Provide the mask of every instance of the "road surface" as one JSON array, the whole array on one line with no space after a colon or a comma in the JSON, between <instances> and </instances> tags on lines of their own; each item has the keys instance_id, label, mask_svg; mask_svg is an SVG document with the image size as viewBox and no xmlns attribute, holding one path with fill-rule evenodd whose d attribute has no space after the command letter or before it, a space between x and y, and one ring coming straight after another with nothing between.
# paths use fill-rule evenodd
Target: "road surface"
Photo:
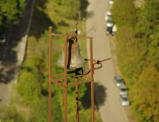
<instances>
[{"instance_id":1,"label":"road surface","mask_svg":"<svg viewBox=\"0 0 159 122\"><path fill-rule=\"evenodd\" d=\"M112 60L108 60L110 61L103 62L103 68L96 71L94 76L95 82L95 100L98 106L99 111L103 122L129 122L128 119L127 114L124 109L125 108L121 106L120 101L119 92L113 81L113 77L115 73ZM89 0L89 5L87 10L88 14L87 18L86 25L87 36L92 36L93 38L93 47L94 59L100 59L98 60L109 58L111 57L110 41L108 37L106 35L106 26L104 18L106 10L110 9L109 8L108 0ZM87 44L88 50L88 55L89 53L89 43Z\"/></svg>"}]
</instances>

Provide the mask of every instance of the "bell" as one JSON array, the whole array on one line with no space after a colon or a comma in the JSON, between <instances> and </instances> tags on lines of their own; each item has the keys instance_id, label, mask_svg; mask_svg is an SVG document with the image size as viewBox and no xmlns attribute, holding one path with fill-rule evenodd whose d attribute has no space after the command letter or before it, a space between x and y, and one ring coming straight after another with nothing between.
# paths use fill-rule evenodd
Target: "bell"
<instances>
[{"instance_id":1,"label":"bell","mask_svg":"<svg viewBox=\"0 0 159 122\"><path fill-rule=\"evenodd\" d=\"M67 62L67 66L68 70L70 68L81 68L83 67L85 62L84 57L83 59L80 53L80 50L79 45L77 41L74 41L70 39L68 42L69 42L68 46L67 47L68 51L67 55L68 53ZM62 55L59 60L58 59L57 65L61 67L64 67L64 52L63 50Z\"/></svg>"}]
</instances>

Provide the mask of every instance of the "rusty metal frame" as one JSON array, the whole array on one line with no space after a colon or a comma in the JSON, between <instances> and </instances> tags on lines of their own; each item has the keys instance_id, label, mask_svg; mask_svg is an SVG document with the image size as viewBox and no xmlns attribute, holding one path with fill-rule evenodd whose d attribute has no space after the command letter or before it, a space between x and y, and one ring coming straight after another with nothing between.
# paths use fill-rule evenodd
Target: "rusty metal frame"
<instances>
[{"instance_id":1,"label":"rusty metal frame","mask_svg":"<svg viewBox=\"0 0 159 122\"><path fill-rule=\"evenodd\" d=\"M78 97L78 86L81 84L87 83L91 83L91 98L92 122L95 122L95 113L94 92L94 70L96 70L102 68L102 62L108 60L112 59L111 58L105 59L100 61L96 60L93 59L93 48L92 37L82 36L78 37L81 38L89 39L90 43L90 59L86 59L86 61L89 61L90 66L90 70L86 73L81 75L69 76L68 77L67 64L67 60L68 56L67 51L67 35L70 33L62 34L58 34L52 33L52 28L50 25L49 30L49 90L48 107L48 122L51 122L51 88L52 90L51 85L53 83L57 85L61 88L63 89L64 93L64 122L67 122L67 88L70 87L75 87L76 97L76 122L79 122L79 114ZM52 36L61 37L61 36L65 37L64 48L64 73L54 74L52 74L52 40ZM73 78L75 79L75 83L69 83L69 85L67 81L71 78ZM91 80L89 81L86 79L86 75L87 77L89 73L91 77ZM64 76L64 78L62 79L55 78L58 76ZM79 82L78 79L82 77L82 78L86 80ZM96 64L100 65L97 67L95 67ZM76 30L77 28L77 23L75 26ZM61 83L62 81L64 84L63 86ZM55 80L53 80L53 78L54 76Z\"/></svg>"}]
</instances>

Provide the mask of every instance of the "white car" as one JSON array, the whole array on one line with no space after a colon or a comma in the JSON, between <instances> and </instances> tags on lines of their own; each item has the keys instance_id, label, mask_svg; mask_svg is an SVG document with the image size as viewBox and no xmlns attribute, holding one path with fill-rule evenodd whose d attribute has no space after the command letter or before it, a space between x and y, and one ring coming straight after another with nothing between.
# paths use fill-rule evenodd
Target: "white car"
<instances>
[{"instance_id":1,"label":"white car","mask_svg":"<svg viewBox=\"0 0 159 122\"><path fill-rule=\"evenodd\" d=\"M122 78L118 75L114 76L114 81L117 87L120 87L121 84L124 84L124 82Z\"/></svg>"},{"instance_id":2,"label":"white car","mask_svg":"<svg viewBox=\"0 0 159 122\"><path fill-rule=\"evenodd\" d=\"M112 16L110 15L112 15L110 11L107 11L105 15L105 21L111 20L112 22Z\"/></svg>"},{"instance_id":3,"label":"white car","mask_svg":"<svg viewBox=\"0 0 159 122\"><path fill-rule=\"evenodd\" d=\"M106 27L106 32L107 34L111 34L112 36L112 30L113 24L111 22L107 22Z\"/></svg>"},{"instance_id":4,"label":"white car","mask_svg":"<svg viewBox=\"0 0 159 122\"><path fill-rule=\"evenodd\" d=\"M127 96L128 95L123 95L121 96L120 94L120 99L122 107L123 106L129 106L130 102Z\"/></svg>"},{"instance_id":5,"label":"white car","mask_svg":"<svg viewBox=\"0 0 159 122\"><path fill-rule=\"evenodd\" d=\"M109 0L109 4L112 5L114 2L114 0Z\"/></svg>"},{"instance_id":6,"label":"white car","mask_svg":"<svg viewBox=\"0 0 159 122\"><path fill-rule=\"evenodd\" d=\"M121 96L127 96L128 92L128 90L124 83L123 83L121 84L120 85L120 91L119 92Z\"/></svg>"}]
</instances>

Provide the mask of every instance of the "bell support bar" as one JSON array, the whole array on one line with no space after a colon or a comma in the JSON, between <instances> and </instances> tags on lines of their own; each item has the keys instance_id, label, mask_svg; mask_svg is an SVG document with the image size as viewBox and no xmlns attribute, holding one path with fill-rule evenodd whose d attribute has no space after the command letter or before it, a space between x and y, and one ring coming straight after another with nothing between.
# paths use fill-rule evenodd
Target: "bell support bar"
<instances>
[{"instance_id":1,"label":"bell support bar","mask_svg":"<svg viewBox=\"0 0 159 122\"><path fill-rule=\"evenodd\" d=\"M107 59L99 60L93 60L94 64L93 62L93 65L99 64L99 66L98 67L94 67L95 70L102 68L102 62L107 61L113 59L111 58L105 58ZM90 69L87 73L81 75L71 76L67 78L76 78L83 77L83 75L88 75L90 73ZM56 74L51 75L54 77L65 75L64 74L64 73L60 73ZM90 61L90 59L85 59L85 61ZM69 71L68 72L69 74Z\"/></svg>"},{"instance_id":2,"label":"bell support bar","mask_svg":"<svg viewBox=\"0 0 159 122\"><path fill-rule=\"evenodd\" d=\"M85 80L77 83L79 84L77 85L83 84L88 82L92 82L91 81L86 79L86 76L90 73L90 69L87 73L81 75L71 76L67 76L68 80L70 78L84 78ZM96 65L94 64L99 64L99 66L98 67L94 67L94 71L95 70L102 68L102 62L107 61L113 58L106 58L108 59L98 60L93 60L96 62L92 64ZM65 80L63 79L55 79L57 80L53 80L51 81L60 87L63 88L64 88L66 87L62 85L58 82L62 82ZM73 87L74 85L74 88L77 84L75 83L68 83L68 88L69 86ZM54 74L53 77L60 76L64 74L65 73L61 73L57 74ZM90 59L87 59L88 62Z\"/></svg>"}]
</instances>

